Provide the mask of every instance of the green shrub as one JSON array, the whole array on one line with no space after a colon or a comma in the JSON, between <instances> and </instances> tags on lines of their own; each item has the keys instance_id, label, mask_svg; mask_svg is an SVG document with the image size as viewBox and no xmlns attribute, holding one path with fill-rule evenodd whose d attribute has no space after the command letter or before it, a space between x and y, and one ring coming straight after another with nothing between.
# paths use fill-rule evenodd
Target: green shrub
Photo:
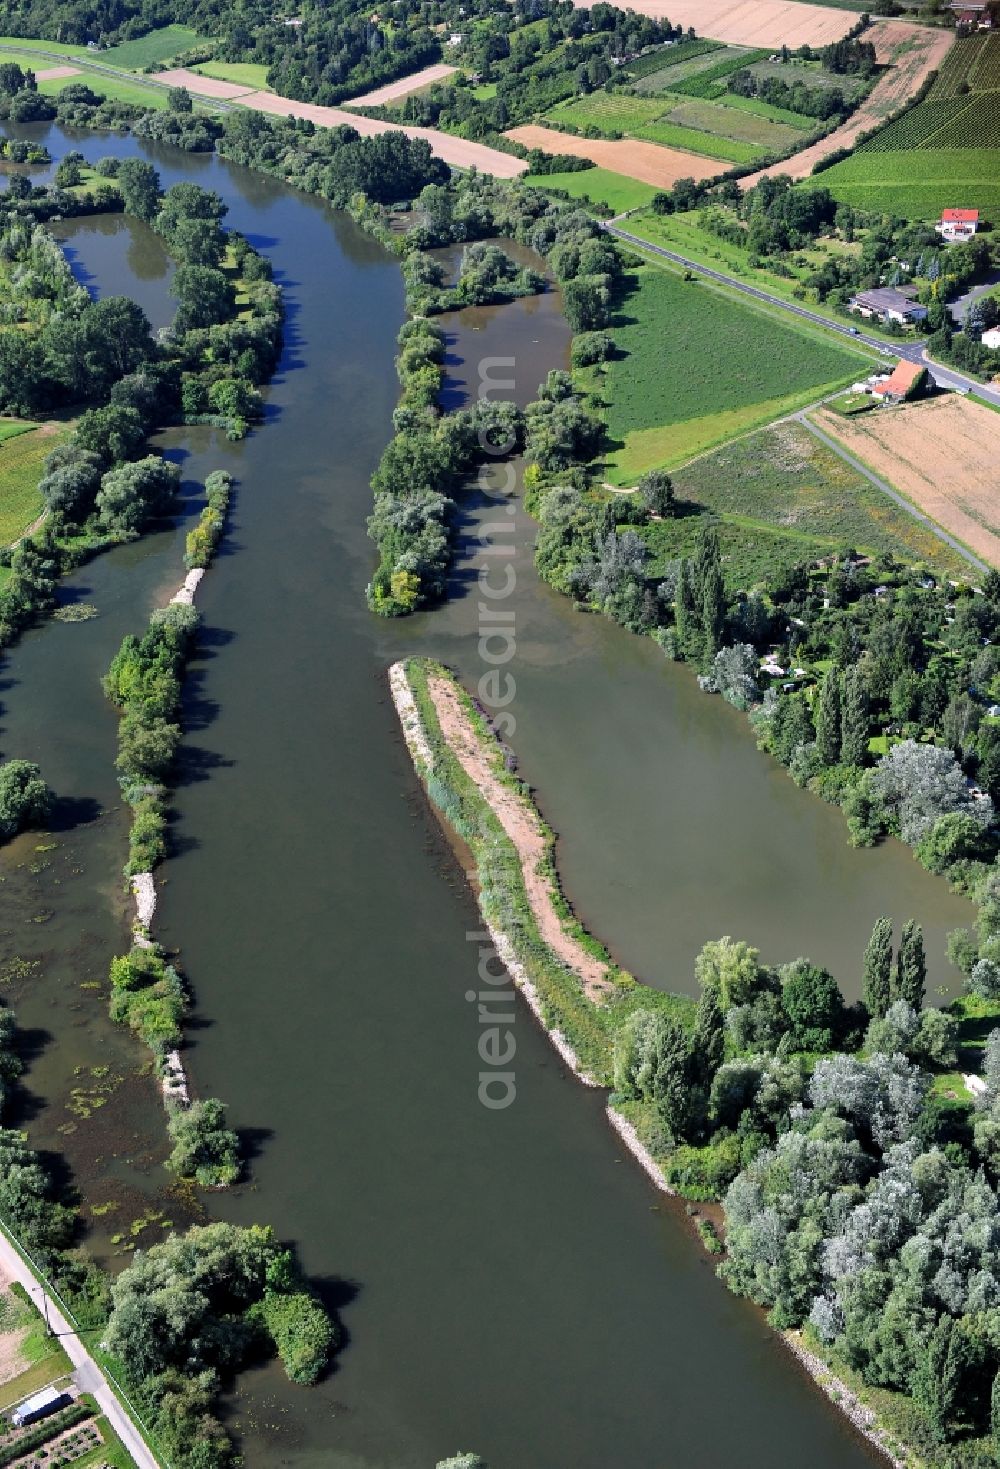
<instances>
[{"instance_id":1,"label":"green shrub","mask_svg":"<svg viewBox=\"0 0 1000 1469\"><path fill-rule=\"evenodd\" d=\"M720 1198L741 1169L740 1140L734 1134L717 1139L703 1147L684 1145L677 1148L665 1163L664 1174L667 1184L683 1196L696 1201L711 1201Z\"/></svg>"},{"instance_id":2,"label":"green shrub","mask_svg":"<svg viewBox=\"0 0 1000 1469\"><path fill-rule=\"evenodd\" d=\"M257 1309L261 1323L273 1342L288 1376L294 1382L310 1384L318 1379L337 1343L337 1334L333 1323L318 1300L308 1292L300 1291L288 1293L268 1289Z\"/></svg>"}]
</instances>

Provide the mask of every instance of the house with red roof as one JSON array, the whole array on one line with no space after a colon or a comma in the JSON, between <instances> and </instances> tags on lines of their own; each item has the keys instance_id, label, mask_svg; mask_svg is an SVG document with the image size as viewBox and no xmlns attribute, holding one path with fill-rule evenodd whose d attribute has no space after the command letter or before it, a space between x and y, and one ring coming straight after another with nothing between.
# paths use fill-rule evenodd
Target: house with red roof
<instances>
[{"instance_id":1,"label":"house with red roof","mask_svg":"<svg viewBox=\"0 0 1000 1469\"><path fill-rule=\"evenodd\" d=\"M926 374L926 368L921 364L903 359L899 362L888 379L875 384L872 390L873 395L884 403L893 402L900 402L915 394Z\"/></svg>"},{"instance_id":2,"label":"house with red roof","mask_svg":"<svg viewBox=\"0 0 1000 1469\"><path fill-rule=\"evenodd\" d=\"M970 239L978 230L980 218L979 210L964 208L947 208L942 211L942 217L935 227L945 240L961 242Z\"/></svg>"}]
</instances>

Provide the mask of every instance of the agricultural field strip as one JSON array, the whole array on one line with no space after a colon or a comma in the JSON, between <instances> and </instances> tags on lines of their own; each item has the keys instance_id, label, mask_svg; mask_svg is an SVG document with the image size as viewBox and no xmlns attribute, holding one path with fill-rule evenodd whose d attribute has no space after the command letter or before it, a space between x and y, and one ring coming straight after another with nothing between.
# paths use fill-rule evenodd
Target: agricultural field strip
<instances>
[{"instance_id":1,"label":"agricultural field strip","mask_svg":"<svg viewBox=\"0 0 1000 1469\"><path fill-rule=\"evenodd\" d=\"M890 484L823 429L812 417L812 411L807 409L794 416L810 432L834 452L847 464L866 477L870 483L919 522L924 524L940 539L963 557L981 570L987 570L986 564L965 545L953 536L941 525L898 491Z\"/></svg>"},{"instance_id":2,"label":"agricultural field strip","mask_svg":"<svg viewBox=\"0 0 1000 1469\"><path fill-rule=\"evenodd\" d=\"M630 7L642 15L670 21L685 28L693 27L698 34L727 43L778 49L783 43L795 50L804 43L821 46L841 39L857 20L853 12L792 0L630 0ZM588 9L593 0L575 0L579 7Z\"/></svg>"},{"instance_id":3,"label":"agricultural field strip","mask_svg":"<svg viewBox=\"0 0 1000 1469\"><path fill-rule=\"evenodd\" d=\"M870 131L899 109L917 92L931 72L938 69L951 48L954 37L952 32L933 30L896 21L880 21L866 35L875 45L881 60L895 56L895 63L879 80L867 99L844 125L783 163L771 166L739 181L744 191L754 186L761 177L785 174L795 179L804 179L810 176L816 163L841 149L852 148L862 132Z\"/></svg>"},{"instance_id":4,"label":"agricultural field strip","mask_svg":"<svg viewBox=\"0 0 1000 1469\"><path fill-rule=\"evenodd\" d=\"M426 67L411 75L386 84L369 92L347 100L342 104L347 107L372 107L384 105L407 96L455 74L458 68L443 63L439 63Z\"/></svg>"},{"instance_id":5,"label":"agricultural field strip","mask_svg":"<svg viewBox=\"0 0 1000 1469\"><path fill-rule=\"evenodd\" d=\"M680 178L693 177L699 180L718 176L723 170L718 163L706 157L644 140L624 140L586 139L534 124L528 124L511 129L506 136L530 149L539 148L554 154L562 153L589 159L600 167L660 189L670 189Z\"/></svg>"},{"instance_id":6,"label":"agricultural field strip","mask_svg":"<svg viewBox=\"0 0 1000 1469\"><path fill-rule=\"evenodd\" d=\"M773 119L755 109L732 106L723 98L716 100L691 96L678 92L667 92L654 97L632 97L619 94L595 93L555 105L546 116L547 121L568 123L581 128L591 126L651 141L660 141L669 146L679 142L678 127L686 130L685 139L693 150L713 156L717 140L729 140L740 146L734 151L743 155L733 161L752 161L753 154L746 149L771 152L786 151L801 140L801 130L814 124L802 119L794 126Z\"/></svg>"},{"instance_id":7,"label":"agricultural field strip","mask_svg":"<svg viewBox=\"0 0 1000 1469\"><path fill-rule=\"evenodd\" d=\"M845 419L824 411L819 425L856 455L873 472L890 478L895 488L952 534L960 538L980 561L1000 568L1000 524L994 488L994 452L997 431L988 406L955 396L931 400L890 412L864 416L866 421Z\"/></svg>"},{"instance_id":8,"label":"agricultural field strip","mask_svg":"<svg viewBox=\"0 0 1000 1469\"><path fill-rule=\"evenodd\" d=\"M399 125L370 118L338 108L300 102L269 92L257 91L234 98L231 103L217 103L222 106L233 105L246 107L282 117L293 116L307 119L322 127L350 126L366 137L390 131L400 131L412 138L420 138L428 142L433 153L451 166L459 168L477 167L481 171L502 178L514 178L527 171L527 165L523 160L484 145L434 129ZM208 88L219 84L199 73L183 68L157 73L154 79L168 87L184 86L195 95L212 95Z\"/></svg>"}]
</instances>

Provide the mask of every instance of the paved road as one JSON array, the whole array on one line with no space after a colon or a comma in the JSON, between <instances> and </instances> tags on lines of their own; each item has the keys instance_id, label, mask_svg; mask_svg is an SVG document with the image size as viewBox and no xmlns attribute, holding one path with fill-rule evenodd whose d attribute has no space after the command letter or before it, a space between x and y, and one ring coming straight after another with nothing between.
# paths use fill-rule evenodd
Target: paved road
<instances>
[{"instance_id":1,"label":"paved road","mask_svg":"<svg viewBox=\"0 0 1000 1469\"><path fill-rule=\"evenodd\" d=\"M40 1311L47 1312L48 1321L75 1368L75 1378L80 1388L94 1397L121 1440L138 1469L159 1469L158 1463L107 1382L102 1372L54 1300L43 1288L5 1234L0 1230L0 1269L23 1286Z\"/></svg>"},{"instance_id":2,"label":"paved road","mask_svg":"<svg viewBox=\"0 0 1000 1469\"><path fill-rule=\"evenodd\" d=\"M738 279L695 262L677 253L651 243L619 227L612 221L604 226L607 231L626 242L670 261L716 282L869 347L890 358L903 358L926 365L934 381L939 385L972 394L1000 407L1000 389L984 385L959 373L926 360L925 339L906 340L889 345L885 341L835 319L787 301Z\"/></svg>"}]
</instances>

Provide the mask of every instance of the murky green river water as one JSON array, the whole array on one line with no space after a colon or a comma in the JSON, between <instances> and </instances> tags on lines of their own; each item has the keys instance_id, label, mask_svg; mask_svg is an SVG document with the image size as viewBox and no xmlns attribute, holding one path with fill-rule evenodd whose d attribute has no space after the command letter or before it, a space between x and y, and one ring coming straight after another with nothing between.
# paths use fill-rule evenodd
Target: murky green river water
<instances>
[{"instance_id":1,"label":"murky green river water","mask_svg":"<svg viewBox=\"0 0 1000 1469\"><path fill-rule=\"evenodd\" d=\"M434 652L474 683L485 670L475 578L484 541L514 546L514 746L559 837L564 884L585 919L629 968L657 985L690 989L696 949L724 931L753 940L773 960L805 952L831 966L852 993L871 921L880 911L923 920L936 979L944 980L943 934L971 913L896 846L865 854L847 848L842 821L756 752L740 715L704 695L651 644L581 614L538 582L529 563L533 528L522 510L470 490L463 548L447 608L395 626L366 613L368 477L388 436L397 389L391 359L403 308L398 266L343 218L277 183L208 159L147 149L168 183L185 176L223 191L233 223L271 255L286 291L289 341L262 431L235 447L205 429L166 436L192 491L174 526L86 566L65 589L101 609L97 620L31 631L4 665L1 753L36 758L62 799L52 839L22 838L3 854L0 982L34 1041L26 1119L37 1143L66 1153L82 1188L99 1250L138 1215L143 1241L198 1211L168 1188L160 1109L140 1050L107 1023L101 986L110 955L123 945L126 908L118 880L126 837L112 770L115 722L98 683L119 641L180 583L183 534L197 508L195 481L228 466L240 482L227 544L199 595L206 630L188 688L173 859L163 873L159 935L179 948L198 1001L187 1053L198 1091L223 1097L255 1154L251 1183L207 1202L210 1213L274 1224L339 1309L350 1339L336 1370L317 1390L291 1388L272 1367L249 1375L231 1406L250 1466L417 1469L458 1448L477 1448L496 1469L810 1465L814 1469L860 1469L871 1457L796 1370L756 1313L723 1290L680 1213L654 1193L601 1120L602 1099L570 1081L525 1009L517 1012L516 1105L497 1113L478 1105L477 1017L463 996L476 981L476 910L462 872L427 811L400 738L385 682L386 664L408 650ZM527 401L548 367L564 364L568 338L554 296L449 322L452 378L475 391L483 356L513 358L514 395ZM67 227L75 262L97 291L130 290L162 321L170 272L155 239L89 222ZM140 151L128 139L72 138L88 158ZM48 129L53 153L70 145Z\"/></svg>"}]
</instances>

